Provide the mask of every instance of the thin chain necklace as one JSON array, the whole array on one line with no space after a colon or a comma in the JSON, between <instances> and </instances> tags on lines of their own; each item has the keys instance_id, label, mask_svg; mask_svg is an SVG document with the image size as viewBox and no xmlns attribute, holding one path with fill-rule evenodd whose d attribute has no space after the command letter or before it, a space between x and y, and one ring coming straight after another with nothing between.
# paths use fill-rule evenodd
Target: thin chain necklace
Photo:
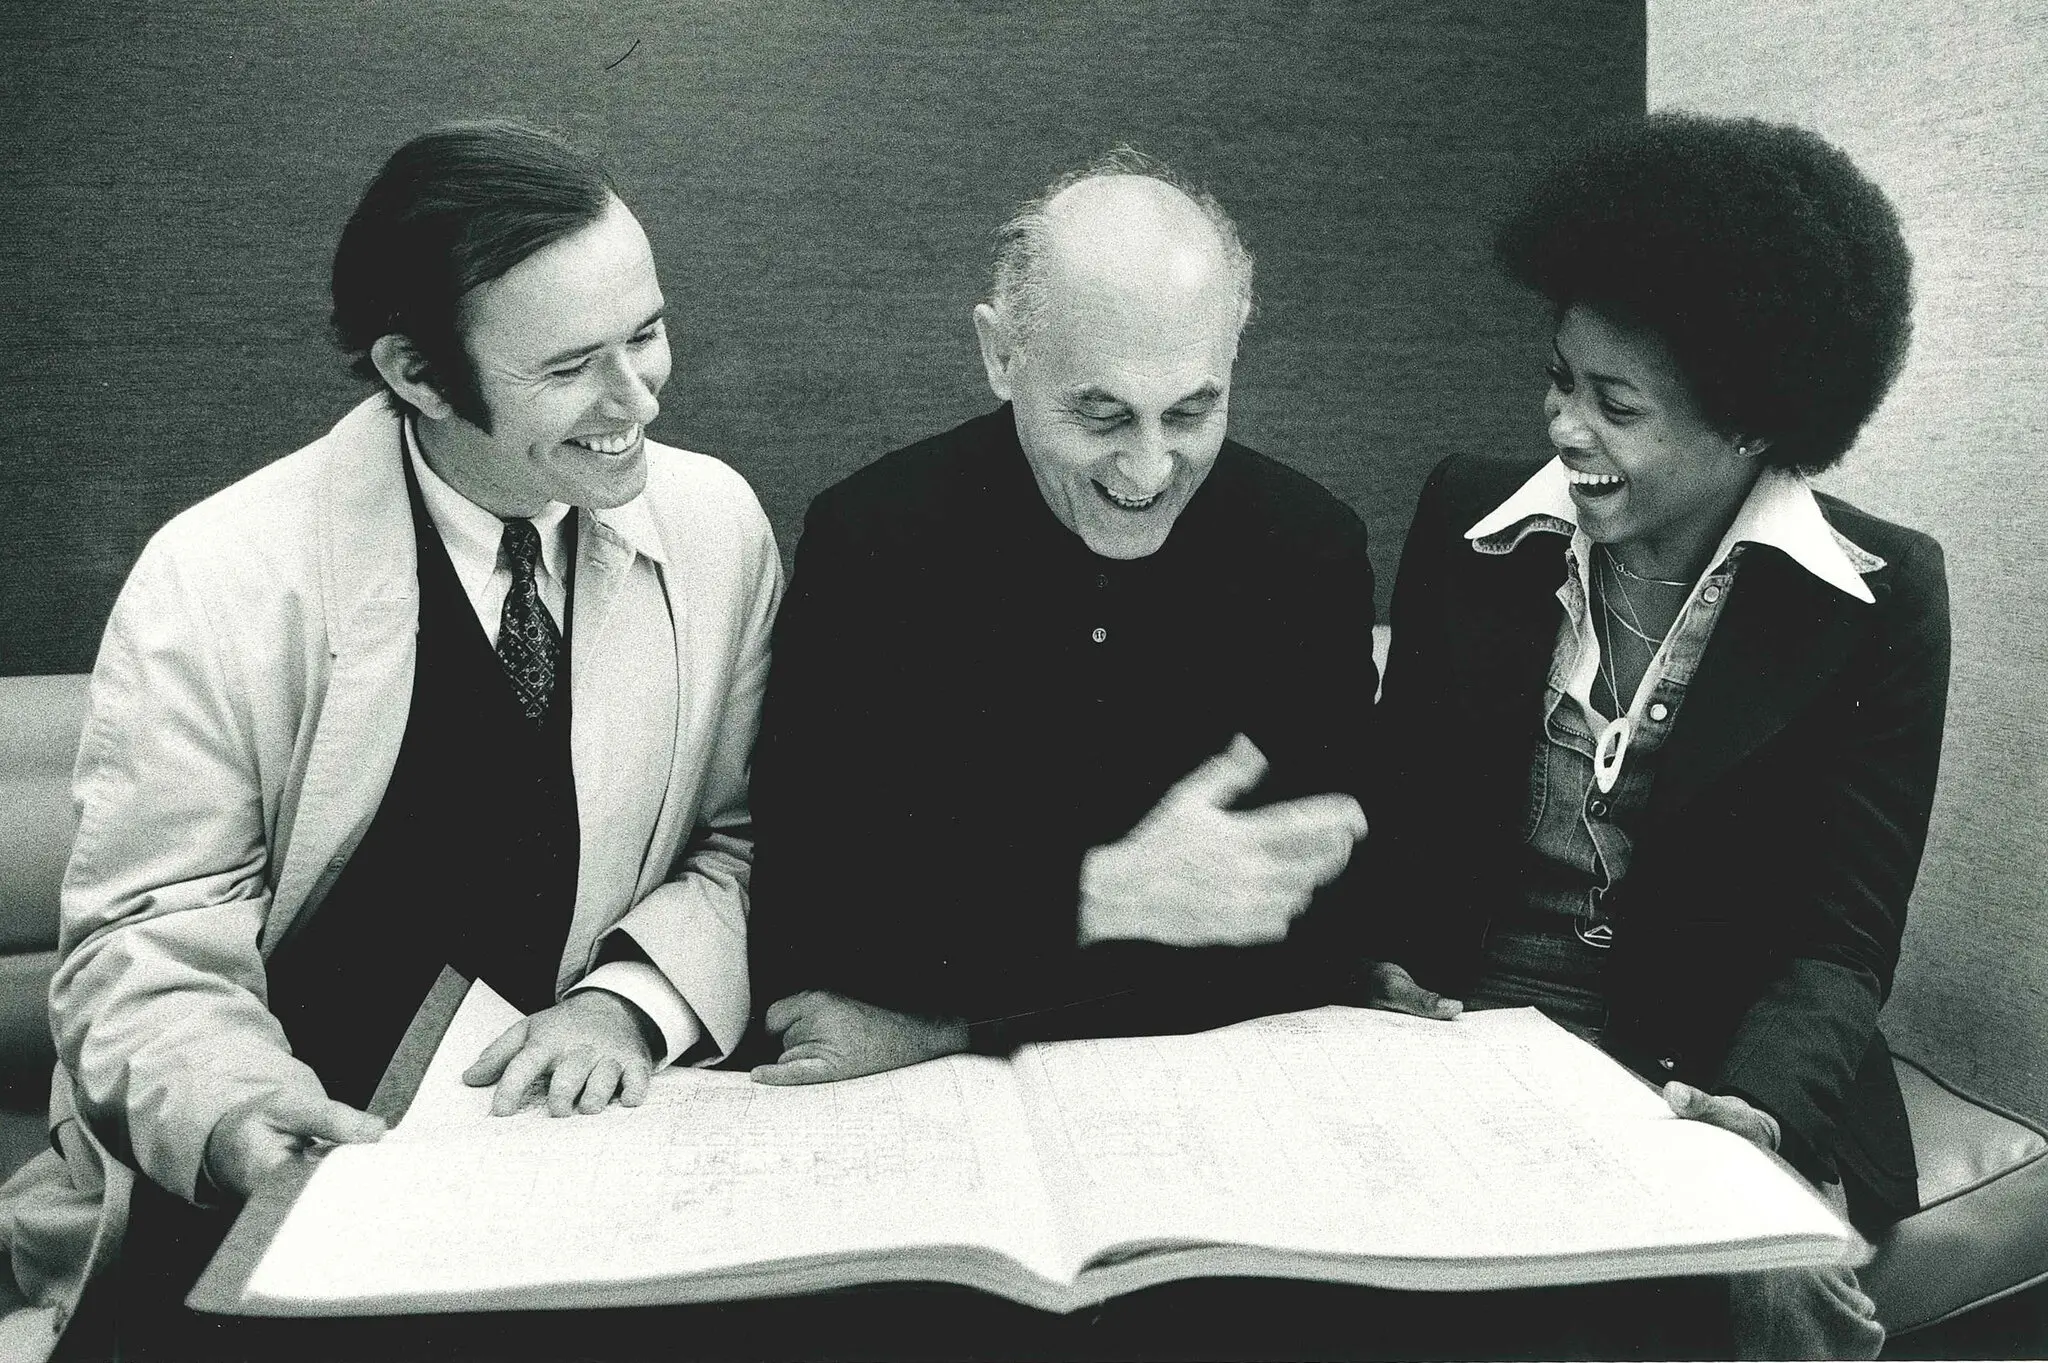
<instances>
[{"instance_id":1,"label":"thin chain necklace","mask_svg":"<svg viewBox=\"0 0 2048 1363\"><path fill-rule=\"evenodd\" d=\"M1615 609L1614 602L1617 591L1611 590L1602 592L1602 604L1604 614L1651 648L1653 652L1662 642L1661 636L1653 636L1642 627L1640 614L1628 592L1625 583L1610 574L1608 581L1610 588L1617 589L1626 615Z\"/></svg>"},{"instance_id":2,"label":"thin chain necklace","mask_svg":"<svg viewBox=\"0 0 2048 1363\"><path fill-rule=\"evenodd\" d=\"M1651 646L1653 651L1662 644L1663 638L1669 631L1669 624L1661 634L1653 635L1643 628L1641 614L1624 579L1631 579L1637 582L1677 588L1688 587L1687 583L1653 578L1646 578L1630 573L1607 546L1601 545L1602 556L1613 571L1609 575L1609 583L1617 589L1623 606L1627 613L1626 619L1617 613L1614 617L1635 636ZM1612 612L1613 593L1603 593L1603 605Z\"/></svg>"},{"instance_id":3,"label":"thin chain necklace","mask_svg":"<svg viewBox=\"0 0 2048 1363\"><path fill-rule=\"evenodd\" d=\"M1600 547L1603 554L1615 570L1622 576L1637 582L1676 588L1692 586L1691 583L1681 580L1671 580L1639 575L1629 570L1609 546L1603 543Z\"/></svg>"},{"instance_id":4,"label":"thin chain necklace","mask_svg":"<svg viewBox=\"0 0 2048 1363\"><path fill-rule=\"evenodd\" d=\"M1596 617L1596 639L1601 649L1600 660L1601 674L1608 687L1610 700L1618 719L1626 708L1620 695L1614 662L1614 651L1611 619L1614 613L1607 603L1607 592L1600 584L1596 572L1594 584L1600 595L1600 609Z\"/></svg>"},{"instance_id":5,"label":"thin chain necklace","mask_svg":"<svg viewBox=\"0 0 2048 1363\"><path fill-rule=\"evenodd\" d=\"M1599 640L1601 651L1600 664L1602 677L1609 689L1610 700L1618 718L1622 708L1613 663L1613 638L1611 626L1606 623L1611 612L1605 608L1604 604L1596 619L1596 630L1602 636Z\"/></svg>"},{"instance_id":6,"label":"thin chain necklace","mask_svg":"<svg viewBox=\"0 0 2048 1363\"><path fill-rule=\"evenodd\" d=\"M1600 610L1595 626L1604 626L1600 640L1602 673L1617 714L1623 713L1630 707L1619 692L1614 643L1613 624L1618 623L1647 647L1652 660L1664 641L1664 635L1652 635L1642 627L1642 618L1622 577L1636 577L1622 569L1619 561L1605 545L1601 545L1601 555L1611 569L1604 584L1600 583L1596 572L1594 585L1599 588ZM1675 586L1688 585L1638 577L1636 580ZM1627 615L1623 615L1613 604L1617 591Z\"/></svg>"}]
</instances>

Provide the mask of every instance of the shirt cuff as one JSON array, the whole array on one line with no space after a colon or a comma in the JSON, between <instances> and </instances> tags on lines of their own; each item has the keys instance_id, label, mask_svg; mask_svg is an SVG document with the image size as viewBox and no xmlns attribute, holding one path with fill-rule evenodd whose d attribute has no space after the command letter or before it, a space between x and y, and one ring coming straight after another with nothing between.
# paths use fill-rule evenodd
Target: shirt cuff
<instances>
[{"instance_id":1,"label":"shirt cuff","mask_svg":"<svg viewBox=\"0 0 2048 1363\"><path fill-rule=\"evenodd\" d=\"M652 1021L664 1041L664 1052L655 1060L655 1069L667 1066L698 1043L704 1033L700 1021L675 985L652 964L633 961L614 961L599 966L567 992L574 993L595 987L614 994L640 1008Z\"/></svg>"}]
</instances>

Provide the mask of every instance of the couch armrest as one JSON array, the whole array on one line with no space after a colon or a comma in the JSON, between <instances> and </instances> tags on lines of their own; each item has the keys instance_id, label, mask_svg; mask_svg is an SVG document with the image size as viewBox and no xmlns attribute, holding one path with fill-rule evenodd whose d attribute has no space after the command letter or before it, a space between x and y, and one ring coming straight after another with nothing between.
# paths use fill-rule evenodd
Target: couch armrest
<instances>
[{"instance_id":1,"label":"couch armrest","mask_svg":"<svg viewBox=\"0 0 2048 1363\"><path fill-rule=\"evenodd\" d=\"M1861 1274L1863 1286L1877 1304L1880 1318L1894 1336L1927 1326L2048 1279L2048 1130L2020 1115L1968 1095L1911 1060L1895 1056L1895 1066L1907 1109L1920 1175L1921 1210L1874 1237L1876 1256Z\"/></svg>"}]
</instances>

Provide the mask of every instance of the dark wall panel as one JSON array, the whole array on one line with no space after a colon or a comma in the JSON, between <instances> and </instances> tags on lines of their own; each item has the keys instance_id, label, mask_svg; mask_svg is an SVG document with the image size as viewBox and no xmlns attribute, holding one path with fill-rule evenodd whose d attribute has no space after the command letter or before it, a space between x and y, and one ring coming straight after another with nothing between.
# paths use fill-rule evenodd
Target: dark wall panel
<instances>
[{"instance_id":1,"label":"dark wall panel","mask_svg":"<svg viewBox=\"0 0 2048 1363\"><path fill-rule=\"evenodd\" d=\"M85 670L117 586L150 532L172 513L325 429L360 393L325 340L325 269L334 238L363 181L396 142L444 116L515 112L574 134L608 154L651 233L674 308L677 364L656 434L724 457L753 480L789 552L809 496L878 453L989 406L967 316L982 287L991 228L1053 174L1120 140L1164 154L1220 193L1259 257L1261 309L1238 368L1234 433L1316 474L1367 516L1387 578L1422 474L1440 451L1535 444L1543 322L1484 263L1485 220L1536 155L1644 102L1642 0L1373 4L1347 0L1134 0L1103 6L955 0L620 0L579 13L560 3L149 4L108 0L0 10L0 97L10 192L0 204L0 438L0 674Z\"/></svg>"}]
</instances>

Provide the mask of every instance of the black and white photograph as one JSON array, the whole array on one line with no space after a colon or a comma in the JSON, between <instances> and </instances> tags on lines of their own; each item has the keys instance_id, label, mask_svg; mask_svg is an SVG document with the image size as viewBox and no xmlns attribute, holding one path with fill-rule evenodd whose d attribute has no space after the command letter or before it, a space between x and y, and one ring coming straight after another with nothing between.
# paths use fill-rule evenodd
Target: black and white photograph
<instances>
[{"instance_id":1,"label":"black and white photograph","mask_svg":"<svg viewBox=\"0 0 2048 1363\"><path fill-rule=\"evenodd\" d=\"M2048 1359L2048 19L2043 0L108 0L0 6L0 356L0 1363L184 1360L681 1361Z\"/></svg>"}]
</instances>

